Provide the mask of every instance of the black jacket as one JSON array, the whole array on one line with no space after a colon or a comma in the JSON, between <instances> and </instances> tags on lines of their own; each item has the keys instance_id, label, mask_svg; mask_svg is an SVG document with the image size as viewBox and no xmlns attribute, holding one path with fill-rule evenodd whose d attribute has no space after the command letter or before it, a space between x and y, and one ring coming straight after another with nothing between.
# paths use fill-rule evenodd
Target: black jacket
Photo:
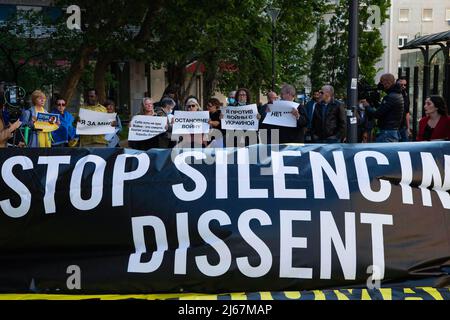
<instances>
[{"instance_id":1,"label":"black jacket","mask_svg":"<svg viewBox=\"0 0 450 320\"><path fill-rule=\"evenodd\" d=\"M367 110L370 116L378 119L378 127L382 130L399 130L404 112L404 102L400 87L398 85L394 85L387 91L387 95L383 99L380 105L377 109L370 107Z\"/></svg>"},{"instance_id":2,"label":"black jacket","mask_svg":"<svg viewBox=\"0 0 450 320\"><path fill-rule=\"evenodd\" d=\"M340 102L333 100L327 105L323 102L316 105L313 115L311 132L313 136L314 140L323 140L329 138L335 138L341 140L346 137L346 115L344 106ZM326 108L325 113L325 117L323 117L324 108Z\"/></svg>"}]
</instances>

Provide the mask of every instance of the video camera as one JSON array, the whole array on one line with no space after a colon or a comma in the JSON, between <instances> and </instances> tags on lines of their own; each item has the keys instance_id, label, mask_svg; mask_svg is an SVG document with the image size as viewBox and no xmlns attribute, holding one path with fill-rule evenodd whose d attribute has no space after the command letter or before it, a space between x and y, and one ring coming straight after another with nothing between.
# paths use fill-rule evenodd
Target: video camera
<instances>
[{"instance_id":1,"label":"video camera","mask_svg":"<svg viewBox=\"0 0 450 320\"><path fill-rule=\"evenodd\" d=\"M25 90L21 87L11 83L0 83L0 106L6 106L6 113L9 117L8 121L12 123L18 120L22 114L22 110L26 107L26 103L25 98L26 94Z\"/></svg>"},{"instance_id":2,"label":"video camera","mask_svg":"<svg viewBox=\"0 0 450 320\"><path fill-rule=\"evenodd\" d=\"M365 99L371 106L376 108L380 105L381 97L380 88L376 86L375 87L370 85L364 80L360 80L358 83L358 100L360 100Z\"/></svg>"}]
</instances>

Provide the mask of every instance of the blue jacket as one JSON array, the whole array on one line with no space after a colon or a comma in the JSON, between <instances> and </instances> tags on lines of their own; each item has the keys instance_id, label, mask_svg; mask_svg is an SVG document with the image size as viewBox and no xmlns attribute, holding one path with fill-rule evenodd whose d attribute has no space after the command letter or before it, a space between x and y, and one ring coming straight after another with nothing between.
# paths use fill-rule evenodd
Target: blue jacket
<instances>
[{"instance_id":1,"label":"blue jacket","mask_svg":"<svg viewBox=\"0 0 450 320\"><path fill-rule=\"evenodd\" d=\"M67 112L64 112L64 114L60 115L60 120L61 124L58 130L56 130L52 132L53 144L56 145L66 143L76 137L76 132L74 126L73 127L74 118L71 113ZM52 113L56 113L59 114L59 110L52 110Z\"/></svg>"}]
</instances>

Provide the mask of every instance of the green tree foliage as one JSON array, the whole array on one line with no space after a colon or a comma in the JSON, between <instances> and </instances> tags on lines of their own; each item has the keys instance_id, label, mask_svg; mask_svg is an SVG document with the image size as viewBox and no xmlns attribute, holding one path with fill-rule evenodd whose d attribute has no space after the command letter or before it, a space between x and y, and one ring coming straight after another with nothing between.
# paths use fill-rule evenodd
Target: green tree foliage
<instances>
[{"instance_id":1,"label":"green tree foliage","mask_svg":"<svg viewBox=\"0 0 450 320\"><path fill-rule=\"evenodd\" d=\"M81 23L81 31L75 30L71 31L66 28L66 14L57 24L57 31L53 38L55 43L61 49L60 54L70 58L71 66L61 88L61 94L68 99L72 97L87 65L92 60L96 61L94 73L94 83L100 95L101 100L105 98L106 80L110 63L116 60L121 60L136 57L146 41L151 35L150 17L161 7L162 0L137 0L133 1L117 0L92 1L84 0L56 0L55 5L63 8L74 4L79 6L82 10Z\"/></svg>"},{"instance_id":2,"label":"green tree foliage","mask_svg":"<svg viewBox=\"0 0 450 320\"><path fill-rule=\"evenodd\" d=\"M276 26L277 85L287 82L300 86L307 71L308 55L306 45L310 34L321 17L323 0L316 1L302 0L196 0L137 0L133 1L117 0L94 1L86 0L55 0L54 5L63 9L74 3L81 8L81 30L69 30L66 25L67 15L64 10L58 19L47 24L52 33L50 41L46 41L46 49L41 61L67 61L66 66L52 66L52 80L56 77L55 70L64 75L59 82L61 96L70 100L80 86L94 85L103 96L109 79L109 66L113 62L135 59L149 63L155 67L164 66L168 71L169 85L180 87L180 96L186 96L196 76L186 72L186 66L193 61L198 61L205 66L204 98L210 97L217 88L225 92L244 86L256 93L271 86L272 36L272 22L264 10L270 5L280 8L281 12ZM26 46L13 46L23 48L30 55L39 51ZM12 34L16 41L22 41L21 36ZM15 52L14 56L26 56ZM85 75L89 71L94 74Z\"/></svg>"},{"instance_id":3,"label":"green tree foliage","mask_svg":"<svg viewBox=\"0 0 450 320\"><path fill-rule=\"evenodd\" d=\"M24 88L27 92L49 85L54 66L49 51L48 43L49 31L45 26L44 16L33 11L17 11L9 16L0 27L0 79L4 81L18 84Z\"/></svg>"},{"instance_id":4,"label":"green tree foliage","mask_svg":"<svg viewBox=\"0 0 450 320\"><path fill-rule=\"evenodd\" d=\"M315 90L319 89L322 85L328 81L327 76L325 58L325 49L327 45L327 40L326 35L327 27L324 23L320 23L317 29L317 42L312 50L312 55L310 71L310 75L311 89Z\"/></svg>"},{"instance_id":5,"label":"green tree foliage","mask_svg":"<svg viewBox=\"0 0 450 320\"><path fill-rule=\"evenodd\" d=\"M329 8L329 12L333 15L323 37L313 50L314 54L311 64L311 69L325 76L319 79L311 75L312 82L314 86L321 85L315 81L322 81L334 85L337 95L345 95L347 83L348 57L348 46L349 0L343 0L336 5ZM360 16L359 39L359 67L360 77L364 78L373 84L377 71L375 65L380 59L384 51L380 30L376 29L368 30L368 21L371 15L367 8L370 6L379 6L381 14L380 20L383 25L388 17L388 9L390 6L390 1L386 0L359 0L360 9L359 12Z\"/></svg>"}]
</instances>

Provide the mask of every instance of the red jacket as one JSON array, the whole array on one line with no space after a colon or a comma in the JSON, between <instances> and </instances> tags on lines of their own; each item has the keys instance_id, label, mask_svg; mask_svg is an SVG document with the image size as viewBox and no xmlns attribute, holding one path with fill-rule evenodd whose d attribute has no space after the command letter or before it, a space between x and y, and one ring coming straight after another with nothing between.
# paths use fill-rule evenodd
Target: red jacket
<instances>
[{"instance_id":1,"label":"red jacket","mask_svg":"<svg viewBox=\"0 0 450 320\"><path fill-rule=\"evenodd\" d=\"M432 133L431 140L449 140L450 138L450 117L446 116L441 116L441 117L436 126L433 130ZM425 131L425 128L429 119L429 117L424 117L420 120L419 125L419 130L416 141L422 141L424 140L423 136Z\"/></svg>"}]
</instances>

